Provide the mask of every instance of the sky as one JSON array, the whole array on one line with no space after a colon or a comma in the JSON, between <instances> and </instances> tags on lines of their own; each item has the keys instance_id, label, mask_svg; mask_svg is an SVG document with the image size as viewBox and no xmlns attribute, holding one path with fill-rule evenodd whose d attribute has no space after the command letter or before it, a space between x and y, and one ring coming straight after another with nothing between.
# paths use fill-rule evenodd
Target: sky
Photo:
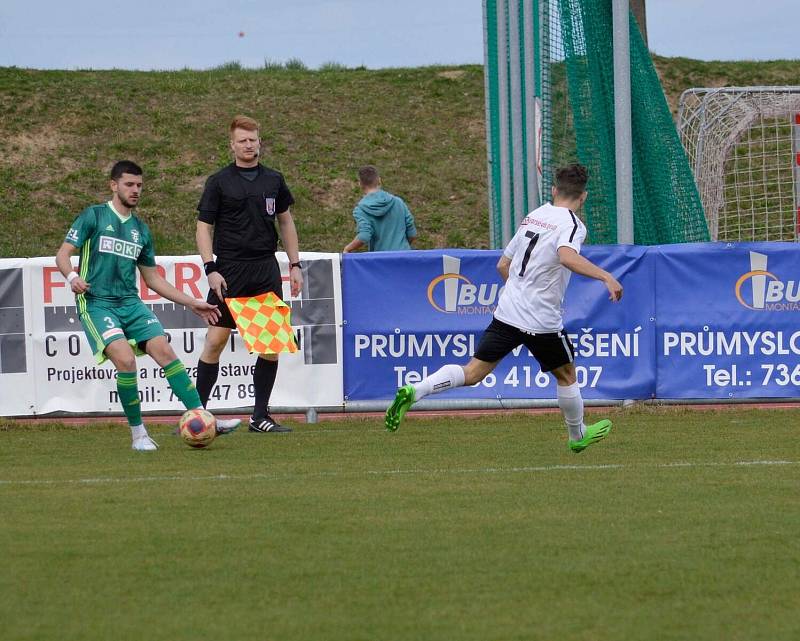
<instances>
[{"instance_id":1,"label":"sky","mask_svg":"<svg viewBox=\"0 0 800 641\"><path fill-rule=\"evenodd\" d=\"M50 69L178 69L182 68L205 69L236 60L246 67L261 67L266 61L281 62L297 58L312 69L331 61L350 67L377 68L442 64L483 63L482 1L478 0L166 0L142 0L125 4L108 0L38 0L3 0L0 4L0 65ZM800 0L647 0L649 48L660 55L689 57L704 60L762 60L782 58L800 59Z\"/></svg>"}]
</instances>

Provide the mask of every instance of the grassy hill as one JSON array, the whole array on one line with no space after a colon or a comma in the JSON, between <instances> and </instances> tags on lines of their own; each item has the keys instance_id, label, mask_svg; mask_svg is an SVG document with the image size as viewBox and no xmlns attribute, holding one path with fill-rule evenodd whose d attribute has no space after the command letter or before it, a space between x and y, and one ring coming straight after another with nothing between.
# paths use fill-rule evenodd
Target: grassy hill
<instances>
[{"instance_id":1,"label":"grassy hill","mask_svg":"<svg viewBox=\"0 0 800 641\"><path fill-rule=\"evenodd\" d=\"M338 251L353 237L352 207L359 196L355 174L358 166L369 162L381 168L386 189L405 197L416 217L420 235L419 247L488 247L483 75L481 66L441 67L376 70L333 68L319 71L273 68L246 70L230 64L216 70L165 72L99 71L40 71L0 67L0 257L53 255L74 216L87 205L107 199L106 174L115 160L129 157L145 167L145 192L140 211L153 230L159 254L194 254L195 208L207 175L230 160L226 127L235 113L250 114L262 122L263 161L284 173L297 201L293 208L303 250ZM797 61L755 62L704 62L655 56L655 62L673 110L682 91L687 87L760 84L797 84Z\"/></svg>"}]
</instances>

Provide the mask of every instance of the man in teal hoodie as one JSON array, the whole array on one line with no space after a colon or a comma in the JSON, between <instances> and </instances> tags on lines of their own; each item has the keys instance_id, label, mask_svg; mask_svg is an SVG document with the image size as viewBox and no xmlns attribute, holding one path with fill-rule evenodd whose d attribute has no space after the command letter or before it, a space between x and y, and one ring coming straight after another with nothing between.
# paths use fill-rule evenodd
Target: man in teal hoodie
<instances>
[{"instance_id":1,"label":"man in teal hoodie","mask_svg":"<svg viewBox=\"0 0 800 641\"><path fill-rule=\"evenodd\" d=\"M344 254L365 247L370 251L409 250L417 235L413 216L402 199L382 189L379 173L374 166L368 165L361 168L358 173L360 185L364 195L354 209L353 214L357 227L356 236L343 250Z\"/></svg>"}]
</instances>

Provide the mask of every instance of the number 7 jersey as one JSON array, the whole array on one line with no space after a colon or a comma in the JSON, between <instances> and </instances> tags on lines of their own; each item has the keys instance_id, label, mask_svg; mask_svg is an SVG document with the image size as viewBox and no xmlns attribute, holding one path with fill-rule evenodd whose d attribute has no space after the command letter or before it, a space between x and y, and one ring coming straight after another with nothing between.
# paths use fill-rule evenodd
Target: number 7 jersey
<instances>
[{"instance_id":1,"label":"number 7 jersey","mask_svg":"<svg viewBox=\"0 0 800 641\"><path fill-rule=\"evenodd\" d=\"M563 329L562 303L572 272L561 265L558 254L559 247L568 247L579 253L587 232L585 226L571 210L547 203L527 215L522 221L518 230L503 252L504 256L511 260L509 275L494 314L498 320L529 333L553 333Z\"/></svg>"}]
</instances>

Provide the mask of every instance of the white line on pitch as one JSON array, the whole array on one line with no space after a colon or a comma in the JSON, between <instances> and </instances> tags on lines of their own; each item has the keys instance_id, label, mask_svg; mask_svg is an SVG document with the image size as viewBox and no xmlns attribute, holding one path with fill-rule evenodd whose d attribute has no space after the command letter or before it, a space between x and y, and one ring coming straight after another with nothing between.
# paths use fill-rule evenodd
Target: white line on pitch
<instances>
[{"instance_id":1,"label":"white line on pitch","mask_svg":"<svg viewBox=\"0 0 800 641\"><path fill-rule=\"evenodd\" d=\"M25 485L86 485L159 482L204 481L279 480L302 477L348 477L365 475L376 476L393 476L406 475L411 476L469 474L509 474L568 471L594 471L645 468L658 469L715 467L782 466L797 465L800 461L778 460L756 460L752 461L720 462L680 462L649 464L556 465L497 468L444 468L424 469L420 468L375 470L339 470L293 474L269 474L261 473L233 475L224 474L195 476L165 475L159 476L105 477L74 479L0 479L0 486Z\"/></svg>"}]
</instances>

